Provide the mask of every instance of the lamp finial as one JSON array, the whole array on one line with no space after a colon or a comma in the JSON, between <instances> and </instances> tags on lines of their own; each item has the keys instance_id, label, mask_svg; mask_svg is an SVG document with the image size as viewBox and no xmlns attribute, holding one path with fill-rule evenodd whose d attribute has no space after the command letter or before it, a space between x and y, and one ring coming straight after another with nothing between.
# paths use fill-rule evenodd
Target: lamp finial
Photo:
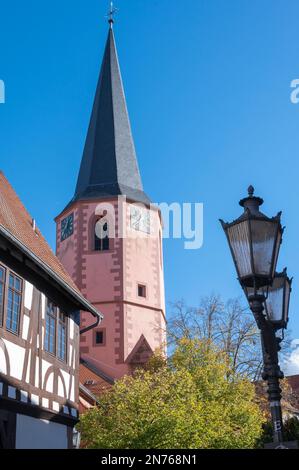
<instances>
[{"instance_id":1,"label":"lamp finial","mask_svg":"<svg viewBox=\"0 0 299 470\"><path fill-rule=\"evenodd\" d=\"M253 197L255 189L254 188L251 184L248 188L248 193L249 197Z\"/></svg>"},{"instance_id":2,"label":"lamp finial","mask_svg":"<svg viewBox=\"0 0 299 470\"><path fill-rule=\"evenodd\" d=\"M245 211L249 209L252 214L260 214L259 210L259 206L260 206L265 202L261 198L254 195L255 189L251 184L248 188L248 196L244 198L240 201L240 205L243 207Z\"/></svg>"}]
</instances>

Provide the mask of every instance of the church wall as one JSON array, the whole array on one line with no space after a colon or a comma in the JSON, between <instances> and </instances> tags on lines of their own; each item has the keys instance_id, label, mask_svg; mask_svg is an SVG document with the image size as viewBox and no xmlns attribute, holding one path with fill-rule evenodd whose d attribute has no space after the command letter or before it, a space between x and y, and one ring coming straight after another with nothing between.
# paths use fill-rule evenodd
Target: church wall
<instances>
[{"instance_id":1,"label":"church wall","mask_svg":"<svg viewBox=\"0 0 299 470\"><path fill-rule=\"evenodd\" d=\"M124 284L125 294L125 300L131 302L137 302L142 305L154 307L165 311L164 298L162 293L164 292L164 283L161 259L162 253L160 249L159 231L161 224L158 212L153 210L151 212L151 233L150 235L134 230L130 227L130 204L127 204L127 218L128 236L124 241L125 286ZM146 288L146 299L138 297L138 284L144 284Z\"/></svg>"},{"instance_id":2,"label":"church wall","mask_svg":"<svg viewBox=\"0 0 299 470\"><path fill-rule=\"evenodd\" d=\"M78 233L80 233L80 229L81 217L80 211L78 207L74 206L74 207L67 211L63 215L59 220L57 224L56 233L56 253L58 257L67 271L74 280L78 282L79 281L76 270L77 266L77 258L79 246L78 239ZM74 214L74 230L73 234L69 238L62 242L61 239L61 221L70 214Z\"/></svg>"},{"instance_id":3,"label":"church wall","mask_svg":"<svg viewBox=\"0 0 299 470\"><path fill-rule=\"evenodd\" d=\"M165 330L165 311L162 248L160 216L158 210L151 210L151 236L131 229L131 203L124 200L111 199L104 201L79 201L75 206L58 218L57 253L60 258L85 296L105 316L99 328L105 331L105 345L95 345L96 329L86 333L80 339L80 348L82 356L86 355L90 359L106 374L116 378L130 372L130 365L124 362L143 334L154 351L164 342ZM97 219L104 214L115 233L115 238L110 240L110 249L106 252L94 252L94 226ZM74 234L62 243L59 236L61 220L72 211L74 212ZM90 325L90 316L83 314L81 316L81 328ZM146 298L138 297L138 284L146 286ZM121 220L125 229L120 233ZM123 232L124 239L117 237ZM113 212L116 218L110 217Z\"/></svg>"},{"instance_id":4,"label":"church wall","mask_svg":"<svg viewBox=\"0 0 299 470\"><path fill-rule=\"evenodd\" d=\"M165 323L160 311L154 310L150 308L145 309L139 306L131 305L125 305L125 320L126 322L125 327L127 335L127 341L125 344L125 360L132 351L142 335L145 337L153 351L160 349L164 339Z\"/></svg>"},{"instance_id":5,"label":"church wall","mask_svg":"<svg viewBox=\"0 0 299 470\"><path fill-rule=\"evenodd\" d=\"M150 227L151 231L150 235L136 231L131 228L130 217L130 204L127 204L126 213L126 222L128 229L128 236L124 241L124 263L125 267L124 284L124 300L130 304L126 306L126 328L128 337L128 341L126 345L125 356L128 356L136 344L142 334L143 334L153 350L161 346L163 341L162 335L166 328L165 319L164 284L163 270L162 247L160 239L161 223L158 211L151 209L151 223ZM143 284L146 289L146 298L138 297L138 284Z\"/></svg>"},{"instance_id":6,"label":"church wall","mask_svg":"<svg viewBox=\"0 0 299 470\"><path fill-rule=\"evenodd\" d=\"M80 348L82 357L86 356L107 375L114 378L118 378L129 372L129 367L124 363L124 356L123 354L125 341L123 323L123 311L124 307L121 303L108 304L94 305L100 309L104 316L104 318L99 328L101 330L105 330L105 345L95 345L95 336L97 329L92 330L81 337ZM87 325L84 321L84 326Z\"/></svg>"}]
</instances>

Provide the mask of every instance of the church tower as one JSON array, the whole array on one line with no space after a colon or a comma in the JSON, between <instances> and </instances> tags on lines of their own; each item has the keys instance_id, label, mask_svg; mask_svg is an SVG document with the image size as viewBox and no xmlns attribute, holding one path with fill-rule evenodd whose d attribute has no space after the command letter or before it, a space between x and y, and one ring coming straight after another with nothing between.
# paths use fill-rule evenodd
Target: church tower
<instances>
[{"instance_id":1,"label":"church tower","mask_svg":"<svg viewBox=\"0 0 299 470\"><path fill-rule=\"evenodd\" d=\"M162 228L161 215L144 192L135 151L117 53L113 29L113 19L111 16L107 41L76 188L73 199L56 219L57 227L57 255L87 299L105 316L100 326L83 334L81 338L81 357L92 364L106 376L115 379L131 372L136 366L144 364L155 350L165 346L165 311L162 242ZM81 329L89 326L90 317L82 313Z\"/></svg>"}]
</instances>

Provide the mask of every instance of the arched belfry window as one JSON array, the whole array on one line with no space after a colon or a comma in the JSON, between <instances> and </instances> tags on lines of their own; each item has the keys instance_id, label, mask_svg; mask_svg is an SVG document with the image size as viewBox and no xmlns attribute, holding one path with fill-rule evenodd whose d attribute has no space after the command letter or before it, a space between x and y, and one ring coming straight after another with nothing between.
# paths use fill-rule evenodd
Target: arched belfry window
<instances>
[{"instance_id":1,"label":"arched belfry window","mask_svg":"<svg viewBox=\"0 0 299 470\"><path fill-rule=\"evenodd\" d=\"M108 251L110 247L109 232L109 226L108 221L104 218L100 218L102 219L97 220L94 227L94 250L97 251Z\"/></svg>"}]
</instances>

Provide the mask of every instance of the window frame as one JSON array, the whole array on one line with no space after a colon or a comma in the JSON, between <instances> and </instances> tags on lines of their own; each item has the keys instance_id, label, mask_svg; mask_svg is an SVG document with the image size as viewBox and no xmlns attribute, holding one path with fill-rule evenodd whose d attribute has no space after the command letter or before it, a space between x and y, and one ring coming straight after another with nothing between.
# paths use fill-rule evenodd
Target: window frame
<instances>
[{"instance_id":1,"label":"window frame","mask_svg":"<svg viewBox=\"0 0 299 470\"><path fill-rule=\"evenodd\" d=\"M5 315L3 315L3 326L5 326L5 330L11 334L18 337L20 336L20 329L23 310L24 285L24 279L13 271L7 268L6 272L5 293L5 298L4 309ZM16 331L11 328L7 326L8 316L8 311L9 293L12 289L13 297L12 304L14 303L14 299L17 294L19 297L19 306L17 322L17 329ZM13 288L10 285L10 279L11 275L14 279L18 279L20 282L20 290L16 289L14 284ZM12 309L11 325L13 320L13 311Z\"/></svg>"},{"instance_id":2,"label":"window frame","mask_svg":"<svg viewBox=\"0 0 299 470\"><path fill-rule=\"evenodd\" d=\"M95 328L93 334L93 347L105 347L106 345L106 328ZM101 343L97 343L96 338L97 340L97 335L98 333L102 333L103 337L103 342Z\"/></svg>"},{"instance_id":3,"label":"window frame","mask_svg":"<svg viewBox=\"0 0 299 470\"><path fill-rule=\"evenodd\" d=\"M68 334L69 329L68 326L68 315L65 314L63 310L62 310L51 300L47 298L47 302L44 323L44 328L43 349L45 353L55 358L64 364L67 364L68 358L68 339L69 341ZM46 341L45 343L47 332L46 334L47 322L47 314L52 320L53 318L55 322L54 343L54 351L49 351L46 347ZM65 332L65 340L64 355L63 359L59 354L60 348L60 329L63 325ZM48 313L47 308L50 303L54 306L55 316ZM60 320L63 315L64 321ZM49 339L48 342L49 345Z\"/></svg>"},{"instance_id":4,"label":"window frame","mask_svg":"<svg viewBox=\"0 0 299 470\"><path fill-rule=\"evenodd\" d=\"M146 284L138 283L137 286L137 294L138 298L147 299L147 295L148 291L147 286ZM144 295L140 294L140 288L144 293Z\"/></svg>"},{"instance_id":5,"label":"window frame","mask_svg":"<svg viewBox=\"0 0 299 470\"><path fill-rule=\"evenodd\" d=\"M92 251L98 253L102 253L109 252L111 248L111 240L109 236L109 222L104 216L96 219L95 220L93 224L93 231L92 236L93 242ZM99 238L96 233L96 226L100 221L103 225L107 224L108 234L105 238ZM108 243L108 245L104 247L105 243ZM97 249L97 244L99 244L98 247Z\"/></svg>"},{"instance_id":6,"label":"window frame","mask_svg":"<svg viewBox=\"0 0 299 470\"><path fill-rule=\"evenodd\" d=\"M2 287L2 302L0 298L0 327L5 327L3 326L7 323L6 322L4 323L5 310L6 296L6 286L7 270L4 266L0 264L0 270L4 271L3 272L3 280L0 279L0 284Z\"/></svg>"},{"instance_id":7,"label":"window frame","mask_svg":"<svg viewBox=\"0 0 299 470\"><path fill-rule=\"evenodd\" d=\"M47 299L45 315L45 322L44 326L45 328L43 342L43 348L46 353L51 355L55 357L57 341L56 337L57 335L57 307L51 300ZM50 320L54 320L54 343L53 352L47 349L46 345L47 327L47 318L50 317ZM48 308L50 304L52 305L54 310L55 314L52 314L48 313ZM48 341L48 346L50 343L50 334L49 334ZM51 329L51 326L49 332L50 333Z\"/></svg>"},{"instance_id":8,"label":"window frame","mask_svg":"<svg viewBox=\"0 0 299 470\"><path fill-rule=\"evenodd\" d=\"M58 308L57 325L57 339L56 356L61 362L66 363L67 363L67 353L68 347L67 349L68 343L68 316L62 311ZM64 355L63 359L59 354L60 346L60 328L64 328ZM63 320L61 320L61 316L63 316Z\"/></svg>"}]
</instances>

